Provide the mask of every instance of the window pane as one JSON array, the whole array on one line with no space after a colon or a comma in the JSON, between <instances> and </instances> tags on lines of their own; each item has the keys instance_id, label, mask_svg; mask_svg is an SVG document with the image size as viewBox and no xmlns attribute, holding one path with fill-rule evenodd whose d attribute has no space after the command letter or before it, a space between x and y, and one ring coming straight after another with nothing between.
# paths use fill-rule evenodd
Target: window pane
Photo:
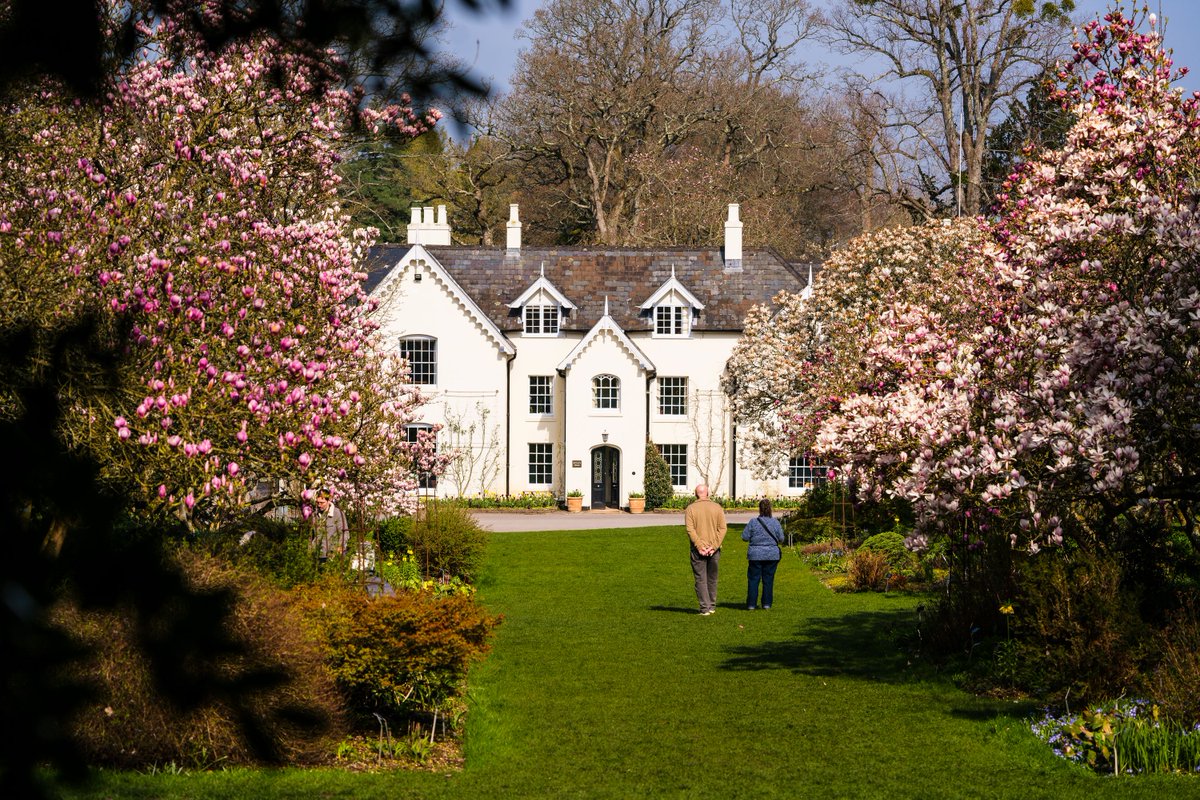
<instances>
[{"instance_id":1,"label":"window pane","mask_svg":"<svg viewBox=\"0 0 1200 800\"><path fill-rule=\"evenodd\" d=\"M436 366L437 340L432 338L424 337L414 337L400 340L400 355L408 361L410 372L410 381L415 384L435 385L437 372Z\"/></svg>"},{"instance_id":2,"label":"window pane","mask_svg":"<svg viewBox=\"0 0 1200 800\"><path fill-rule=\"evenodd\" d=\"M405 426L404 430L406 442L417 443L421 432L427 432L431 430L431 426L426 424L415 424ZM437 476L431 472L418 472L417 479L419 488L424 489L435 489L437 485ZM436 443L433 451L436 453Z\"/></svg>"},{"instance_id":3,"label":"window pane","mask_svg":"<svg viewBox=\"0 0 1200 800\"><path fill-rule=\"evenodd\" d=\"M807 455L792 457L789 462L788 482L789 488L799 488L815 486L826 483L828 479L828 467L817 463Z\"/></svg>"},{"instance_id":4,"label":"window pane","mask_svg":"<svg viewBox=\"0 0 1200 800\"><path fill-rule=\"evenodd\" d=\"M687 444L664 444L658 446L659 451L669 466L672 485L676 487L687 487Z\"/></svg>"},{"instance_id":5,"label":"window pane","mask_svg":"<svg viewBox=\"0 0 1200 800\"><path fill-rule=\"evenodd\" d=\"M524 333L532 335L540 335L557 334L559 330L559 308L555 305L527 305L524 309Z\"/></svg>"},{"instance_id":6,"label":"window pane","mask_svg":"<svg viewBox=\"0 0 1200 800\"><path fill-rule=\"evenodd\" d=\"M658 412L662 415L687 415L688 377L661 377L659 381L659 403Z\"/></svg>"},{"instance_id":7,"label":"window pane","mask_svg":"<svg viewBox=\"0 0 1200 800\"><path fill-rule=\"evenodd\" d=\"M524 331L528 334L536 334L541 332L541 314L540 316L541 306L527 305L524 310Z\"/></svg>"},{"instance_id":8,"label":"window pane","mask_svg":"<svg viewBox=\"0 0 1200 800\"><path fill-rule=\"evenodd\" d=\"M686 326L689 310L686 306L662 305L655 307L655 334L660 335L666 335L679 336L686 335L687 330Z\"/></svg>"},{"instance_id":9,"label":"window pane","mask_svg":"<svg viewBox=\"0 0 1200 800\"><path fill-rule=\"evenodd\" d=\"M540 444L529 443L529 484L546 485L552 483L553 467L553 444Z\"/></svg>"},{"instance_id":10,"label":"window pane","mask_svg":"<svg viewBox=\"0 0 1200 800\"><path fill-rule=\"evenodd\" d=\"M529 376L529 414L553 414L552 399L552 376Z\"/></svg>"},{"instance_id":11,"label":"window pane","mask_svg":"<svg viewBox=\"0 0 1200 800\"><path fill-rule=\"evenodd\" d=\"M666 335L670 333L670 308L665 306L657 306L655 310L656 330L656 334L662 335Z\"/></svg>"},{"instance_id":12,"label":"window pane","mask_svg":"<svg viewBox=\"0 0 1200 800\"><path fill-rule=\"evenodd\" d=\"M599 409L610 409L614 410L619 408L619 393L620 381L616 376L608 375L601 375L593 378L593 407Z\"/></svg>"}]
</instances>

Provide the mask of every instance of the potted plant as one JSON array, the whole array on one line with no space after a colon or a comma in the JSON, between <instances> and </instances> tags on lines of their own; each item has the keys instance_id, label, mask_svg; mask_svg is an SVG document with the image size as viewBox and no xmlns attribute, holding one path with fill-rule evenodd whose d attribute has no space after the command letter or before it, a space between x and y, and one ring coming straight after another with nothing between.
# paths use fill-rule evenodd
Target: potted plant
<instances>
[{"instance_id":1,"label":"potted plant","mask_svg":"<svg viewBox=\"0 0 1200 800\"><path fill-rule=\"evenodd\" d=\"M580 512L582 509L582 494L581 490L576 489L568 492L567 499L567 510L570 512Z\"/></svg>"},{"instance_id":2,"label":"potted plant","mask_svg":"<svg viewBox=\"0 0 1200 800\"><path fill-rule=\"evenodd\" d=\"M629 496L629 507L630 513L639 514L644 512L646 500L643 492L630 491Z\"/></svg>"}]
</instances>

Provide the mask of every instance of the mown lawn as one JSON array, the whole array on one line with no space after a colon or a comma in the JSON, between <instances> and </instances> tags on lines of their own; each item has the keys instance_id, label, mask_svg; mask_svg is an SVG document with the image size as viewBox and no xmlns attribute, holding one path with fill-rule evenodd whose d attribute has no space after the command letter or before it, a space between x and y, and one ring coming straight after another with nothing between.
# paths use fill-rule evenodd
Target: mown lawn
<instances>
[{"instance_id":1,"label":"mown lawn","mask_svg":"<svg viewBox=\"0 0 1200 800\"><path fill-rule=\"evenodd\" d=\"M678 528L495 534L481 590L486 605L505 616L491 658L474 674L465 771L451 775L412 774L356 775L329 770L237 771L183 776L106 774L82 797L269 798L739 797L930 798L1200 798L1200 777L1113 778L1094 775L1054 758L1026 732L1023 721L1034 709L1018 704L974 698L919 664L909 664L917 600L897 595L832 595L789 553L777 579L775 607L770 611L744 611L745 548L733 530L723 555L719 611L712 617L697 616L684 536Z\"/></svg>"}]
</instances>

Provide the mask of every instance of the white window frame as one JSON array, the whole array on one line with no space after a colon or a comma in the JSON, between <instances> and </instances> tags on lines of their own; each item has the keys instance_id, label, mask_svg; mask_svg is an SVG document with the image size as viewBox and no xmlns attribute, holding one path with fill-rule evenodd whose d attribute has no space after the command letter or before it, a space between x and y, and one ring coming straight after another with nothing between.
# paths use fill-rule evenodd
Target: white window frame
<instances>
[{"instance_id":1,"label":"white window frame","mask_svg":"<svg viewBox=\"0 0 1200 800\"><path fill-rule=\"evenodd\" d=\"M809 453L790 457L788 467L788 488L810 488L824 484L828 482L828 467L814 462Z\"/></svg>"},{"instance_id":2,"label":"white window frame","mask_svg":"<svg viewBox=\"0 0 1200 800\"><path fill-rule=\"evenodd\" d=\"M688 486L688 444L658 444L657 447L660 454L667 463L670 471L672 486L676 488Z\"/></svg>"},{"instance_id":3,"label":"white window frame","mask_svg":"<svg viewBox=\"0 0 1200 800\"><path fill-rule=\"evenodd\" d=\"M654 307L654 328L653 337L658 338L686 338L690 335L691 311L690 306L674 303L662 303Z\"/></svg>"},{"instance_id":4,"label":"white window frame","mask_svg":"<svg viewBox=\"0 0 1200 800\"><path fill-rule=\"evenodd\" d=\"M621 382L619 377L614 375L605 373L592 377L592 411L606 413L615 413L621 410ZM602 405L602 400L607 400L610 393L613 405Z\"/></svg>"},{"instance_id":5,"label":"white window frame","mask_svg":"<svg viewBox=\"0 0 1200 800\"><path fill-rule=\"evenodd\" d=\"M529 486L550 486L553 482L553 443L528 443L528 469L527 474ZM544 476L545 480L539 480ZM535 477L535 467L537 472Z\"/></svg>"},{"instance_id":6,"label":"white window frame","mask_svg":"<svg viewBox=\"0 0 1200 800\"><path fill-rule=\"evenodd\" d=\"M539 375L530 375L528 384L529 398L529 403L528 407L530 415L543 417L554 416L554 401L553 376ZM536 401L543 401L536 405ZM544 392L539 390L544 387ZM538 386L535 382L542 385Z\"/></svg>"},{"instance_id":7,"label":"white window frame","mask_svg":"<svg viewBox=\"0 0 1200 800\"><path fill-rule=\"evenodd\" d=\"M685 376L659 376L658 381L658 400L657 411L660 416L669 417L687 417L689 404L688 398L689 388L689 379ZM663 391L669 386L673 387L669 394Z\"/></svg>"},{"instance_id":8,"label":"white window frame","mask_svg":"<svg viewBox=\"0 0 1200 800\"><path fill-rule=\"evenodd\" d=\"M438 369L438 341L436 337L420 335L401 337L399 344L399 353L409 364L410 373L409 378L412 385L425 385L436 386ZM416 349L416 354L428 353L431 357L424 362L413 359L410 353ZM428 369L422 369L419 374L416 368L417 364L428 364ZM432 377L430 381L418 380L425 377ZM411 352L406 354L406 349Z\"/></svg>"},{"instance_id":9,"label":"white window frame","mask_svg":"<svg viewBox=\"0 0 1200 800\"><path fill-rule=\"evenodd\" d=\"M561 324L561 310L557 305L549 304L529 304L524 307L523 320L523 327L524 335L531 336L559 336Z\"/></svg>"}]
</instances>

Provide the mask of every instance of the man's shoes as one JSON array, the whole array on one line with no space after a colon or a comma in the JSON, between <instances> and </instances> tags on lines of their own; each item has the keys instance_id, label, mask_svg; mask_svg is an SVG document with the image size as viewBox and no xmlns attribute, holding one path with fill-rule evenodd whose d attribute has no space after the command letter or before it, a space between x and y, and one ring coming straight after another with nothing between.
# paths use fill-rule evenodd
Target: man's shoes
<instances>
[{"instance_id":1,"label":"man's shoes","mask_svg":"<svg viewBox=\"0 0 1200 800\"><path fill-rule=\"evenodd\" d=\"M702 611L701 610L700 615L704 616L708 616L713 614L715 613L715 609L712 610L708 610Z\"/></svg>"}]
</instances>

